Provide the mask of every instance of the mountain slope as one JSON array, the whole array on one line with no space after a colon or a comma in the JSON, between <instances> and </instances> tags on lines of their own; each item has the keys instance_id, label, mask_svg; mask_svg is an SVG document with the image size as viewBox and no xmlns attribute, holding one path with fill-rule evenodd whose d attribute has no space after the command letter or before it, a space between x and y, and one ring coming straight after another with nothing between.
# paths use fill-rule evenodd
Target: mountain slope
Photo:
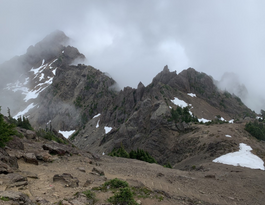
<instances>
[{"instance_id":1,"label":"mountain slope","mask_svg":"<svg viewBox=\"0 0 265 205\"><path fill-rule=\"evenodd\" d=\"M204 73L198 72L191 67L179 73L169 71L166 65L162 71L156 75L150 85L145 86L140 82L137 88L125 87L121 92L116 90L117 85L113 79L93 67L82 64L72 65L72 62L86 58L75 47L66 46L68 39L63 32L58 31L45 38L34 46L29 48L26 54L17 58L23 65L23 69L19 70L23 76L16 79L12 79L2 92L9 92L18 96L16 101L9 95L16 106L9 104L11 110L20 111L17 115L28 115L34 128L44 128L50 124L54 129L64 131L75 130L76 132L71 139L76 146L99 153L110 153L112 149L123 145L128 151L140 148L145 150L155 157L158 162L162 164L168 162L176 164L191 156L205 152L207 147L211 144L212 140L206 142L199 140L197 135L187 140L192 134L205 128L191 122L196 122L196 117L201 121L214 120L218 118L223 120L230 121L242 119L247 116L255 117L255 113L246 107L237 96L232 95L228 92L221 91L216 87L213 78ZM195 151L203 143L206 143L199 153L184 148L196 146ZM229 149L223 150L222 154L232 148L228 142ZM180 109L181 106L189 106L184 109ZM6 65L13 65L11 60ZM178 149L183 150L176 154ZM235 146L240 142L235 142ZM22 91L20 95L16 94Z\"/></svg>"}]
</instances>

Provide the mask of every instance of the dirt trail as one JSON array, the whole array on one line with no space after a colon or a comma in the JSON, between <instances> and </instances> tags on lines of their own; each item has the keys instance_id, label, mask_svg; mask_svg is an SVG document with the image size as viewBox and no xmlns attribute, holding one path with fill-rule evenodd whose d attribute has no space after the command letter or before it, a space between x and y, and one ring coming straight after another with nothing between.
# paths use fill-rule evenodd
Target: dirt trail
<instances>
[{"instance_id":1,"label":"dirt trail","mask_svg":"<svg viewBox=\"0 0 265 205\"><path fill-rule=\"evenodd\" d=\"M166 168L156 164L151 164L131 159L117 158L106 156L102 156L101 160L91 164L91 159L78 156L73 156L69 157L60 157L52 163L41 163L38 165L27 164L23 160L19 160L19 167L22 174L25 172L37 173L38 179L28 178L28 186L23 190L19 190L29 195L33 199L40 197L54 203L72 196L79 191L84 191L101 185L107 180L115 178L126 180L131 185L145 186L154 191L163 193L165 199L160 202L156 199L145 198L147 199L140 198L141 202L146 205L157 204L161 205L168 204L260 204L264 204L265 197L264 193L265 183L265 178L264 171L212 163L207 163L202 165L206 171L184 171ZM59 182L53 182L53 176L56 174L62 174L67 172L79 180L79 187L74 188L68 187ZM101 192L95 191L98 200L96 204L105 204L107 198L114 194L110 192ZM105 176L99 176L90 173L94 167L99 167L105 172ZM91 180L94 182L87 187L82 187L87 180ZM80 167L84 168L85 172L79 170ZM13 188L10 190L18 190L18 188Z\"/></svg>"}]
</instances>

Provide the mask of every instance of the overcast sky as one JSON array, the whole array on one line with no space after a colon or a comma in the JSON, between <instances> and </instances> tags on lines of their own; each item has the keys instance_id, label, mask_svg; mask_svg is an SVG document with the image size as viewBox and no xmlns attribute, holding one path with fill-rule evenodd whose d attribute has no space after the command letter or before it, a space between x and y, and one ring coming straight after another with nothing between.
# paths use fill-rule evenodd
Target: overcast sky
<instances>
[{"instance_id":1,"label":"overcast sky","mask_svg":"<svg viewBox=\"0 0 265 205\"><path fill-rule=\"evenodd\" d=\"M256 92L264 96L265 80L264 82L265 69L264 65L265 59L265 0L224 0L220 1L206 0L138 0L129 1L123 0L96 0L92 1L86 0L52 0L39 1L33 0L0 0L0 29L1 33L0 44L0 64L16 55L24 54L27 48L41 40L48 34L57 29L64 31L66 35L74 40L73 44L87 57L89 64L111 75L123 87L127 85L135 88L140 80L147 86L153 78L167 64L170 70L177 70L177 73L189 67L208 74L219 80L224 72L233 72L238 74L240 81L245 84L250 91Z\"/></svg>"}]
</instances>

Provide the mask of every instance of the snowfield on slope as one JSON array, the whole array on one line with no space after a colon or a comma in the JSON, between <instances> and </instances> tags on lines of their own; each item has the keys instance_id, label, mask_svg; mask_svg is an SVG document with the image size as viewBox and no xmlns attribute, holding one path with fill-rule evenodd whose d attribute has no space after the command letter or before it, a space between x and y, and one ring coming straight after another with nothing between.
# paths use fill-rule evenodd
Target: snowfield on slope
<instances>
[{"instance_id":1,"label":"snowfield on slope","mask_svg":"<svg viewBox=\"0 0 265 205\"><path fill-rule=\"evenodd\" d=\"M183 107L189 106L188 105L185 101L181 100L176 97L175 96L173 101L172 99L171 102L178 106Z\"/></svg>"},{"instance_id":2,"label":"snowfield on slope","mask_svg":"<svg viewBox=\"0 0 265 205\"><path fill-rule=\"evenodd\" d=\"M191 93L187 93L187 95L189 95L191 97L196 97L196 94Z\"/></svg>"},{"instance_id":3,"label":"snowfield on slope","mask_svg":"<svg viewBox=\"0 0 265 205\"><path fill-rule=\"evenodd\" d=\"M29 104L23 111L21 111L14 116L13 118L16 119L21 116L21 117L24 116L25 116L25 115L28 111L36 106L36 105L33 104L35 103L33 103Z\"/></svg>"},{"instance_id":4,"label":"snowfield on slope","mask_svg":"<svg viewBox=\"0 0 265 205\"><path fill-rule=\"evenodd\" d=\"M264 165L264 163L262 159L255 155L250 152L252 149L251 147L243 143L240 143L239 147L240 149L239 151L227 154L219 157L213 160L213 162L219 163L236 166L247 167L253 169L258 169L265 170Z\"/></svg>"},{"instance_id":5,"label":"snowfield on slope","mask_svg":"<svg viewBox=\"0 0 265 205\"><path fill-rule=\"evenodd\" d=\"M109 133L112 129L112 127L109 127L105 126L104 128L105 130L105 134Z\"/></svg>"},{"instance_id":6,"label":"snowfield on slope","mask_svg":"<svg viewBox=\"0 0 265 205\"><path fill-rule=\"evenodd\" d=\"M65 138L69 138L69 136L71 136L75 131L76 130L67 131L63 131L59 130L59 133L63 135Z\"/></svg>"}]
</instances>

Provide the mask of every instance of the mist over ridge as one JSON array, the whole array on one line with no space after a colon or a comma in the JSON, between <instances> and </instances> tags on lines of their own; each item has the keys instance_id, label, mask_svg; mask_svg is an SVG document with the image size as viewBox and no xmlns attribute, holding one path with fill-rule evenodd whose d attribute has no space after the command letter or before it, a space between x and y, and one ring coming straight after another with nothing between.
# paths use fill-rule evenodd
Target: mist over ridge
<instances>
[{"instance_id":1,"label":"mist over ridge","mask_svg":"<svg viewBox=\"0 0 265 205\"><path fill-rule=\"evenodd\" d=\"M202 2L162 1L142 1L126 2L118 0L110 2L100 1L81 1L77 2L59 0L55 2L50 1L40 2L30 1L13 3L7 0L3 0L0 9L0 14L4 20L0 23L2 29L1 34L0 64L16 55L22 55L30 45L34 45L46 35L57 29L64 31L72 40L70 45L74 46L87 57L87 64L110 74L123 87L127 86L136 87L140 81L145 85L149 84L154 76L167 64L171 70L179 72L190 67L213 76L215 80L220 80L225 72L233 72L237 74L241 83L245 85L250 95L248 102L257 101L257 108L251 108L258 110L264 105L256 100L256 96L264 98L263 89L264 57L265 28L263 23L265 19L263 9L264 1L229 1L215 2L207 0Z\"/></svg>"}]
</instances>

